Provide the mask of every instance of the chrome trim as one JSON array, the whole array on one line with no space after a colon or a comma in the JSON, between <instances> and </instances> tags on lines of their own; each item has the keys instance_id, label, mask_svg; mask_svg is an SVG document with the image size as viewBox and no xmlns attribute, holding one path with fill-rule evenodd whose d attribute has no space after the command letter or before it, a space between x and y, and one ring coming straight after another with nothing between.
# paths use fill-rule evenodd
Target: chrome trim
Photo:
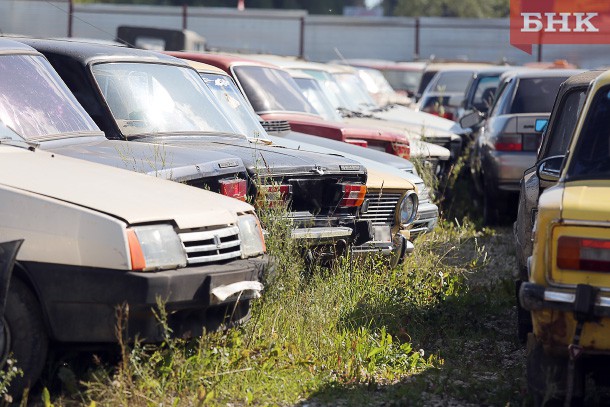
<instances>
[{"instance_id":1,"label":"chrome trim","mask_svg":"<svg viewBox=\"0 0 610 407\"><path fill-rule=\"evenodd\" d=\"M241 242L239 236L239 229L236 225L223 228L209 230L189 232L182 232L178 234L187 256L188 265L217 262L230 259L241 257ZM224 251L235 247L235 249L225 253L220 253L221 249ZM229 237L228 241L221 242L221 238L227 240ZM190 243L200 243L193 245L187 245Z\"/></svg>"},{"instance_id":2,"label":"chrome trim","mask_svg":"<svg viewBox=\"0 0 610 407\"><path fill-rule=\"evenodd\" d=\"M322 239L341 238L350 237L353 231L351 228L345 227L316 227L312 228L299 228L291 230L291 237L297 239L315 240Z\"/></svg>"}]
</instances>

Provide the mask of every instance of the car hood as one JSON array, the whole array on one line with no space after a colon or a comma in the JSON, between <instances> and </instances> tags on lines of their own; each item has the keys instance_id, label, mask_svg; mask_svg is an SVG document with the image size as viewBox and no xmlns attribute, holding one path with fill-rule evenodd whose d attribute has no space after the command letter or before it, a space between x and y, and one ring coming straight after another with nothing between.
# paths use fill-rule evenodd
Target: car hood
<instances>
[{"instance_id":1,"label":"car hood","mask_svg":"<svg viewBox=\"0 0 610 407\"><path fill-rule=\"evenodd\" d=\"M253 211L253 207L246 203L211 192L148 176L67 157L37 149L33 151L23 148L0 145L0 184L9 187L48 197L71 204L95 210L123 220L129 224L138 224L154 222L175 222L180 229L232 224L236 221L237 213Z\"/></svg>"},{"instance_id":2,"label":"car hood","mask_svg":"<svg viewBox=\"0 0 610 407\"><path fill-rule=\"evenodd\" d=\"M460 126L450 120L424 112L418 111L399 105L393 105L383 110L369 112L379 118L388 120L401 121L417 125L441 129L443 130L454 131Z\"/></svg>"},{"instance_id":3,"label":"car hood","mask_svg":"<svg viewBox=\"0 0 610 407\"><path fill-rule=\"evenodd\" d=\"M565 219L579 221L589 221L610 222L610 180L596 180L594 181L579 181L569 182L565 184L563 193L561 211L561 217Z\"/></svg>"},{"instance_id":4,"label":"car hood","mask_svg":"<svg viewBox=\"0 0 610 407\"><path fill-rule=\"evenodd\" d=\"M101 138L90 140L75 138L42 143L41 148L55 153L119 168L155 176L159 178L170 179L174 181L183 182L201 178L231 176L246 171L242 161L237 157L222 152L212 151L193 150L173 146L139 143Z\"/></svg>"},{"instance_id":5,"label":"car hood","mask_svg":"<svg viewBox=\"0 0 610 407\"><path fill-rule=\"evenodd\" d=\"M378 167L367 167L368 172L367 189L386 190L400 190L405 191L410 190L414 190L415 188L414 184L402 177L396 176Z\"/></svg>"},{"instance_id":6,"label":"car hood","mask_svg":"<svg viewBox=\"0 0 610 407\"><path fill-rule=\"evenodd\" d=\"M400 170L413 171L414 167L412 163L405 159L394 155L368 148L350 144L343 142L316 136L290 131L277 136L267 136L276 144L283 145L290 148L302 150L313 151L329 154L340 154L348 158L361 162L362 159L374 160L396 168Z\"/></svg>"},{"instance_id":7,"label":"car hood","mask_svg":"<svg viewBox=\"0 0 610 407\"><path fill-rule=\"evenodd\" d=\"M305 114L273 112L275 113L268 113L260 114L263 120L274 121L288 121L294 131L330 138L340 141L344 141L348 138L370 140L393 142L399 142L404 141L405 137L401 134L395 131L374 128L376 126L361 126L348 123L327 121L319 117Z\"/></svg>"},{"instance_id":8,"label":"car hood","mask_svg":"<svg viewBox=\"0 0 610 407\"><path fill-rule=\"evenodd\" d=\"M385 131L398 132L405 136L408 140L420 139L424 138L431 139L442 139L444 143L456 140L461 138L457 135L448 130L411 123L377 118L360 117L344 118L345 122L352 125L374 127Z\"/></svg>"},{"instance_id":9,"label":"car hood","mask_svg":"<svg viewBox=\"0 0 610 407\"><path fill-rule=\"evenodd\" d=\"M357 173L364 175L365 169L355 162L339 155L331 155L312 152L300 151L268 144L263 141L254 142L243 139L230 139L224 140L218 137L198 136L181 136L143 137L136 141L160 143L200 150L222 152L229 153L240 158L250 173L256 173L261 176L317 174L321 172L327 174L340 174L344 175Z\"/></svg>"},{"instance_id":10,"label":"car hood","mask_svg":"<svg viewBox=\"0 0 610 407\"><path fill-rule=\"evenodd\" d=\"M359 162L366 167L368 175L366 186L369 188L382 188L384 177L387 176L388 182L399 182L397 181L391 181L397 178L405 180L414 185L419 183L423 184L423 180L416 175L402 169L397 168L384 162L375 161L362 157L347 153L345 153L345 156ZM333 152L330 149L295 140L279 137L269 136L274 143L281 144L294 148L299 148L307 150L325 152ZM401 180L399 185L404 185ZM375 173L371 175L371 169Z\"/></svg>"}]
</instances>

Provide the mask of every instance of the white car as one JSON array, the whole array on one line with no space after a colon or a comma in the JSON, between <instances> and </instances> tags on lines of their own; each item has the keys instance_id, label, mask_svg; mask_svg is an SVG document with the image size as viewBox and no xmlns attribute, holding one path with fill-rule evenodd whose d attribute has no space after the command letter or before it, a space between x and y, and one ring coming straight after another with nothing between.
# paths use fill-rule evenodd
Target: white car
<instances>
[{"instance_id":1,"label":"white car","mask_svg":"<svg viewBox=\"0 0 610 407\"><path fill-rule=\"evenodd\" d=\"M251 299L257 297L263 287L260 281L268 263L262 231L252 205L211 192L148 176L50 153L6 136L8 129L3 126L0 135L0 242L24 239L10 283L7 306L3 319L6 334L0 342L1 361L11 354L25 374L13 383L12 392L16 394L36 381L44 365L48 342L95 344L116 342L117 308L123 306L127 338L151 342L162 341L163 335L153 311L160 299L165 305L172 334L180 337L201 335L203 327L214 330L221 323L248 318Z\"/></svg>"}]
</instances>

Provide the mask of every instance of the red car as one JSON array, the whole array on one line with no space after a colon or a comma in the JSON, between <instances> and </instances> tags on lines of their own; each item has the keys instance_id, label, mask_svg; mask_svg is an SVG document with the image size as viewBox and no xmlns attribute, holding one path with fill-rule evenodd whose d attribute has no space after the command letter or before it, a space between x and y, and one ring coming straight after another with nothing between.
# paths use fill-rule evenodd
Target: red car
<instances>
[{"instance_id":1,"label":"red car","mask_svg":"<svg viewBox=\"0 0 610 407\"><path fill-rule=\"evenodd\" d=\"M288 121L293 131L341 141L382 151L408 159L410 155L409 141L401 134L370 128L351 126L343 123L327 121L320 117L302 94L300 89L288 73L282 69L273 65L251 60L237 56L218 54L210 54L183 52L166 52L172 56L209 64L224 70L234 78L258 114L266 121Z\"/></svg>"}]
</instances>

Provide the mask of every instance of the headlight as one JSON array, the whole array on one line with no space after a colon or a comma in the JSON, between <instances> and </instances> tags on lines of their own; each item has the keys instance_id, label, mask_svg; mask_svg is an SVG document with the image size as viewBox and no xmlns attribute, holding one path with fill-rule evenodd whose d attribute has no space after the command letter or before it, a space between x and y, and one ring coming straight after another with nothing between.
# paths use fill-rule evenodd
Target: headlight
<instances>
[{"instance_id":1,"label":"headlight","mask_svg":"<svg viewBox=\"0 0 610 407\"><path fill-rule=\"evenodd\" d=\"M166 269L184 267L187 263L185 251L179 237L171 225L151 225L149 226L140 226L129 228L127 233L130 252L132 269L145 271Z\"/></svg>"},{"instance_id":2,"label":"headlight","mask_svg":"<svg viewBox=\"0 0 610 407\"><path fill-rule=\"evenodd\" d=\"M409 191L402 200L401 205L401 223L404 227L410 224L415 220L417 212L418 206L418 199L417 194L413 191Z\"/></svg>"},{"instance_id":3,"label":"headlight","mask_svg":"<svg viewBox=\"0 0 610 407\"><path fill-rule=\"evenodd\" d=\"M238 223L241 246L242 258L250 257L264 253L266 249L261 227L256 216L254 215L243 215L238 217Z\"/></svg>"}]
</instances>

